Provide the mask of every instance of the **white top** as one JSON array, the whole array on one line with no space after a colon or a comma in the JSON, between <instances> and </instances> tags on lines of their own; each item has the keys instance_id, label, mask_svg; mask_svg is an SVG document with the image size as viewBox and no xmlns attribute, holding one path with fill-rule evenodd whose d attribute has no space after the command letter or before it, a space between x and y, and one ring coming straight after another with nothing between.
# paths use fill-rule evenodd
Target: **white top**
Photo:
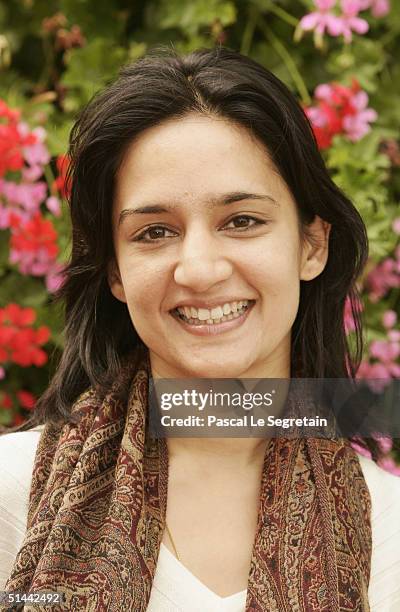
<instances>
[{"instance_id":1,"label":"white top","mask_svg":"<svg viewBox=\"0 0 400 612\"><path fill-rule=\"evenodd\" d=\"M372 505L372 537L373 543L369 592L371 612L400 612L400 479L378 467L373 461L359 455L360 464L371 495ZM39 430L2 435L0 439L0 590L3 590L25 533L31 476L36 449L40 434ZM246 590L227 597L220 597L209 589L177 560L162 543L147 612L245 612Z\"/></svg>"}]
</instances>

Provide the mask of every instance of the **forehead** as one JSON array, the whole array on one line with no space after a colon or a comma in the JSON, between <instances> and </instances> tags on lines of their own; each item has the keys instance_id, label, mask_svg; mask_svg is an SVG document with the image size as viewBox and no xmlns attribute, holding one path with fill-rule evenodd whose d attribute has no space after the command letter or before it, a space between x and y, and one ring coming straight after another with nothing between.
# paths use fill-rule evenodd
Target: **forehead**
<instances>
[{"instance_id":1,"label":"forehead","mask_svg":"<svg viewBox=\"0 0 400 612\"><path fill-rule=\"evenodd\" d=\"M162 195L163 199L168 198L197 202L212 194L218 195L224 193L236 191L246 191L251 192L267 190L277 200L290 197L286 184L280 176L263 144L246 129L222 118L197 115L189 115L184 118L169 120L142 133L128 148L116 177L116 186L114 207L116 213L129 201L155 198Z\"/></svg>"}]
</instances>

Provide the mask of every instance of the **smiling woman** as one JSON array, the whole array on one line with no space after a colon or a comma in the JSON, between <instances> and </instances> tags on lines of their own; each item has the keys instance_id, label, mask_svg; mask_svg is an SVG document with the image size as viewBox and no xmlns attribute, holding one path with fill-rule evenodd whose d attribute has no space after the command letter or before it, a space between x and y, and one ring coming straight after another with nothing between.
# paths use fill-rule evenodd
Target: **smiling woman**
<instances>
[{"instance_id":1,"label":"smiling woman","mask_svg":"<svg viewBox=\"0 0 400 612\"><path fill-rule=\"evenodd\" d=\"M172 53L155 53L124 69L117 80L94 98L78 119L71 136L71 215L73 231L72 255L58 299L65 301L65 349L56 374L37 405L35 423L42 425L39 442L37 429L4 437L0 446L0 462L12 481L27 482L18 498L26 500L33 471L28 513L17 508L17 495L11 485L3 487L0 521L7 522L10 542L3 545L8 591L60 591L64 597L63 610L214 611L338 612L342 610L385 612L400 603L400 535L396 518L400 509L400 482L371 461L358 457L346 438L152 438L148 429L150 379L245 378L354 378L362 352L361 319L355 305L357 279L367 261L366 227L354 206L333 183L325 167L306 116L288 89L272 74L253 61L227 49L200 50L182 58ZM342 316L347 295L352 301L357 341L354 354L348 345ZM21 460L9 469L6 458L11 441L24 447ZM377 458L377 445L370 439L363 442Z\"/></svg>"}]
</instances>

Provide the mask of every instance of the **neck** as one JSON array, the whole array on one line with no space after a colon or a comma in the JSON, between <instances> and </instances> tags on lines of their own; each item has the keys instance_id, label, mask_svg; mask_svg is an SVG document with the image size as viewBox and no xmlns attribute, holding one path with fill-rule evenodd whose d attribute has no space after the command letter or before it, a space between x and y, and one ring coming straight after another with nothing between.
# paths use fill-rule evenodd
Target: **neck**
<instances>
[{"instance_id":1,"label":"neck","mask_svg":"<svg viewBox=\"0 0 400 612\"><path fill-rule=\"evenodd\" d=\"M198 471L203 472L207 471L209 466L214 470L218 465L218 471L229 470L244 470L263 463L266 447L268 443L268 439L247 438L167 438L167 443L169 458L170 462L178 459L183 461L185 465L193 463Z\"/></svg>"}]
</instances>

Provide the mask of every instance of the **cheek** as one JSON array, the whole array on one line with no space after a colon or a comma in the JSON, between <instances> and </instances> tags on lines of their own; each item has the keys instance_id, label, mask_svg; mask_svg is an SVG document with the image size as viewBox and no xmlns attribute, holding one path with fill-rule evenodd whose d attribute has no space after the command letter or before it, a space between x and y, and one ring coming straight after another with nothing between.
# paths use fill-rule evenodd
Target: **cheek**
<instances>
[{"instance_id":1,"label":"cheek","mask_svg":"<svg viewBox=\"0 0 400 612\"><path fill-rule=\"evenodd\" d=\"M299 255L295 241L283 237L268 241L268 243L260 246L257 250L252 253L248 252L246 258L248 274L251 278L254 285L263 293L267 293L271 296L281 296L287 293L293 293L294 287L299 281Z\"/></svg>"},{"instance_id":2,"label":"cheek","mask_svg":"<svg viewBox=\"0 0 400 612\"><path fill-rule=\"evenodd\" d=\"M282 329L286 331L291 327L297 314L300 292L299 267L298 254L293 246L283 242L271 244L265 250L262 257L253 258L253 264L249 269L248 279L253 287L257 290L261 297L261 312L266 319L266 323L271 334L271 322L273 322L273 328L277 332Z\"/></svg>"},{"instance_id":3,"label":"cheek","mask_svg":"<svg viewBox=\"0 0 400 612\"><path fill-rule=\"evenodd\" d=\"M162 301L166 294L164 285L167 278L166 272L161 265L152 265L148 261L138 260L134 266L127 264L120 266L121 277L125 292L128 308L133 322L136 328L143 321L151 317L154 323L154 316L155 312L159 312Z\"/></svg>"}]
</instances>

